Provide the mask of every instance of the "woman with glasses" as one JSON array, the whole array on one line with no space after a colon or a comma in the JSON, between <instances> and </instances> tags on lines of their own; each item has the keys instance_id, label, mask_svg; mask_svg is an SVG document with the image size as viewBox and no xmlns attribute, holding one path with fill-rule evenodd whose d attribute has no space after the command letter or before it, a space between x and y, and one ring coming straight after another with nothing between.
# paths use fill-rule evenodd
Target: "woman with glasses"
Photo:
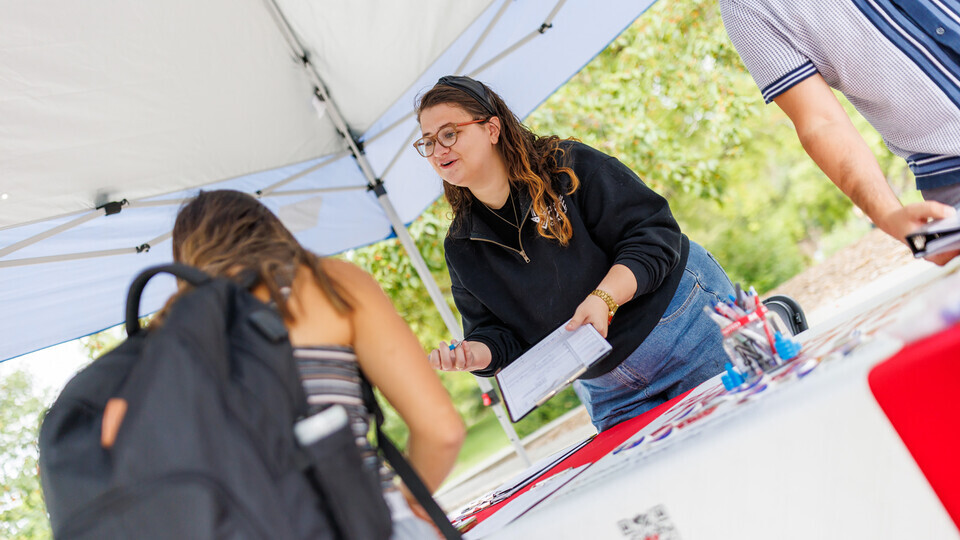
<instances>
[{"instance_id":1,"label":"woman with glasses","mask_svg":"<svg viewBox=\"0 0 960 540\"><path fill-rule=\"evenodd\" d=\"M614 158L574 140L562 140L555 135L540 136L528 130L493 90L470 77L445 77L418 99L417 114L423 137L413 144L439 174L455 217L444 243L454 298L463 320L465 339L454 347L443 343L428 356L433 368L445 370L466 370L489 377L564 323L569 330L591 323L614 347L611 352L573 384L599 432L655 407L721 372L727 360L717 326L702 311L734 292L728 276L708 252L682 234L665 199L646 187L636 174Z\"/></svg>"}]
</instances>

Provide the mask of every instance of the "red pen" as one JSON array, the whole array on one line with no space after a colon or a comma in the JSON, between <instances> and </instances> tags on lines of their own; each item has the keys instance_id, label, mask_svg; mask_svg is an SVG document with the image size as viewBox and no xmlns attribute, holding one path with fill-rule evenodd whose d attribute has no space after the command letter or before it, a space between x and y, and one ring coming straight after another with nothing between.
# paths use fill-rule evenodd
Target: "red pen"
<instances>
[{"instance_id":1,"label":"red pen","mask_svg":"<svg viewBox=\"0 0 960 540\"><path fill-rule=\"evenodd\" d=\"M777 354L774 336L765 317L766 309L760 300L758 295L755 295L754 298L756 307L755 311L760 319L772 351L775 355Z\"/></svg>"},{"instance_id":2,"label":"red pen","mask_svg":"<svg viewBox=\"0 0 960 540\"><path fill-rule=\"evenodd\" d=\"M752 312L735 319L728 325L721 329L723 337L728 337L747 324L759 320L759 316L756 312Z\"/></svg>"}]
</instances>

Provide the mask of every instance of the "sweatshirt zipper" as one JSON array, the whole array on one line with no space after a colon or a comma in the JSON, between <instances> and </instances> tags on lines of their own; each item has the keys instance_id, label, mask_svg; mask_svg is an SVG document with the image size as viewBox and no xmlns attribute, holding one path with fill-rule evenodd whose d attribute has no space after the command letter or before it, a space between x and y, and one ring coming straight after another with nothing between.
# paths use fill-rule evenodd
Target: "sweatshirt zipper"
<instances>
[{"instance_id":1,"label":"sweatshirt zipper","mask_svg":"<svg viewBox=\"0 0 960 540\"><path fill-rule=\"evenodd\" d=\"M514 248L508 246L495 241L481 238L476 238L472 237L469 239L475 241L488 242L500 246L506 249L517 253L522 256L525 262L529 264L530 260L523 250L518 250ZM522 243L521 246L522 249Z\"/></svg>"},{"instance_id":2,"label":"sweatshirt zipper","mask_svg":"<svg viewBox=\"0 0 960 540\"><path fill-rule=\"evenodd\" d=\"M525 263L530 263L530 259L526 254L522 244L521 232L523 224L525 223L527 215L529 214L530 209L528 209L524 214L518 226L518 244L521 249L519 250L495 241L481 238L470 237L470 240L489 242L520 254Z\"/></svg>"}]
</instances>

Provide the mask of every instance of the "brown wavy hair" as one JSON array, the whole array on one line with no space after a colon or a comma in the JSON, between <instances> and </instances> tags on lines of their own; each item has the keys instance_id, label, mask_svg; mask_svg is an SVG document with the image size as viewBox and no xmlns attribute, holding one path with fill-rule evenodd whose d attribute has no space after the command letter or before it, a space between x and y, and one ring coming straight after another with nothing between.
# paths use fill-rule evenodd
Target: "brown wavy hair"
<instances>
[{"instance_id":1,"label":"brown wavy hair","mask_svg":"<svg viewBox=\"0 0 960 540\"><path fill-rule=\"evenodd\" d=\"M574 232L560 202L559 186L554 185L550 177L563 173L567 173L571 183L567 195L572 194L579 186L579 180L572 169L561 164L564 152L559 146L561 140L557 135L540 136L532 132L507 106L501 97L484 84L484 88L501 124L497 150L506 164L511 187L525 188L532 202L532 208L540 220L537 229L541 236L556 240L562 245L567 245ZM418 123L423 110L441 104L454 105L466 111L475 120L489 118L490 114L478 101L462 90L449 86L438 84L418 98L415 107ZM455 223L469 212L473 196L468 189L443 182L445 197L453 210Z\"/></svg>"},{"instance_id":2,"label":"brown wavy hair","mask_svg":"<svg viewBox=\"0 0 960 540\"><path fill-rule=\"evenodd\" d=\"M231 190L202 191L178 211L172 235L174 261L194 266L213 276L237 279L251 271L256 274L257 282L265 285L273 302L284 319L292 318L283 289L292 285L298 268L303 265L311 270L315 282L339 312L348 312L353 309L344 291L323 271L319 257L305 249L281 222L278 217L251 195Z\"/></svg>"}]
</instances>

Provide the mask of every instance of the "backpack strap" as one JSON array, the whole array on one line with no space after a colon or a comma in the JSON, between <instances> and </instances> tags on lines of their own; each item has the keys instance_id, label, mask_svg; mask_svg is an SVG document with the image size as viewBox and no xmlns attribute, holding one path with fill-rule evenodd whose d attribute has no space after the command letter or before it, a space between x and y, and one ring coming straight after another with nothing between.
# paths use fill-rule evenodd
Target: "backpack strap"
<instances>
[{"instance_id":1,"label":"backpack strap","mask_svg":"<svg viewBox=\"0 0 960 540\"><path fill-rule=\"evenodd\" d=\"M384 417L373 391L373 387L361 370L360 375L364 401L367 408L375 417L376 428L377 446L385 458L430 517L446 540L458 540L462 538L461 534L455 529L435 500L416 472L392 441L383 433L382 428Z\"/></svg>"},{"instance_id":2,"label":"backpack strap","mask_svg":"<svg viewBox=\"0 0 960 540\"><path fill-rule=\"evenodd\" d=\"M186 281L192 285L198 286L213 279L202 271L194 267L178 263L171 264L149 267L140 273L131 284L128 293L126 307L126 319L125 324L128 337L132 336L141 330L139 322L139 308L142 293L148 281L158 273L168 273Z\"/></svg>"}]
</instances>

